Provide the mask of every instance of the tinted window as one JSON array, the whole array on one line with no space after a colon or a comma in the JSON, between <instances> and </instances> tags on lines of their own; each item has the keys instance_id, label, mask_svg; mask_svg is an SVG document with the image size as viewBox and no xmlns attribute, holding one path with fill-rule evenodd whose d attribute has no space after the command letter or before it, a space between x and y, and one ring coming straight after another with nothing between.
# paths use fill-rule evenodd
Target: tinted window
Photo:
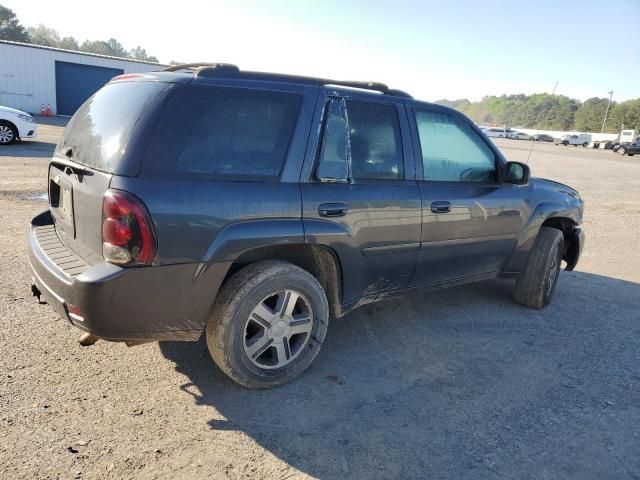
<instances>
[{"instance_id":1,"label":"tinted window","mask_svg":"<svg viewBox=\"0 0 640 480\"><path fill-rule=\"evenodd\" d=\"M402 144L396 106L375 103L354 101L346 101L349 130L352 177L356 179L403 179L403 166Z\"/></svg>"},{"instance_id":2,"label":"tinted window","mask_svg":"<svg viewBox=\"0 0 640 480\"><path fill-rule=\"evenodd\" d=\"M300 95L280 92L219 87L188 87L174 101L163 117L150 142L144 166L154 172L166 174L252 176L274 177L279 175L292 135L301 100Z\"/></svg>"},{"instance_id":3,"label":"tinted window","mask_svg":"<svg viewBox=\"0 0 640 480\"><path fill-rule=\"evenodd\" d=\"M317 173L318 178L325 180L346 180L348 177L347 154L347 126L342 107L342 101L339 99L332 99L328 104L326 109L323 141L319 166Z\"/></svg>"},{"instance_id":4,"label":"tinted window","mask_svg":"<svg viewBox=\"0 0 640 480\"><path fill-rule=\"evenodd\" d=\"M116 173L118 161L121 157L132 130L146 106L157 97L160 92L167 88L167 84L158 82L138 82L109 83L84 103L71 119L58 146L58 151L65 153L71 147L73 154L73 159L78 162L109 173Z\"/></svg>"},{"instance_id":5,"label":"tinted window","mask_svg":"<svg viewBox=\"0 0 640 480\"><path fill-rule=\"evenodd\" d=\"M484 141L466 122L449 115L423 111L416 111L416 118L422 155L425 179L435 181L453 181L486 182L495 180L495 155Z\"/></svg>"}]
</instances>

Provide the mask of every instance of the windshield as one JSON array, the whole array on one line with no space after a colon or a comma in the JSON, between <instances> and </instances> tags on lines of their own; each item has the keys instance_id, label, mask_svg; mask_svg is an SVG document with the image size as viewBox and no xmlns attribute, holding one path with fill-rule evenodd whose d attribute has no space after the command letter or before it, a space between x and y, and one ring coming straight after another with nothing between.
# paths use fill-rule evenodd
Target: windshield
<instances>
[{"instance_id":1,"label":"windshield","mask_svg":"<svg viewBox=\"0 0 640 480\"><path fill-rule=\"evenodd\" d=\"M167 87L166 83L137 81L107 84L84 103L71 119L56 150L77 162L108 173L114 173L132 131L145 108Z\"/></svg>"}]
</instances>

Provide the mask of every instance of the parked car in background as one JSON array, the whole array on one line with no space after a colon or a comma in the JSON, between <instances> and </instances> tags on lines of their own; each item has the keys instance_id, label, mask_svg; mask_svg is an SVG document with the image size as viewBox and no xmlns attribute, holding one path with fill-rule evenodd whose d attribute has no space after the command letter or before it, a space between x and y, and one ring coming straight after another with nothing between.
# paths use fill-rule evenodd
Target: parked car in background
<instances>
[{"instance_id":1,"label":"parked car in background","mask_svg":"<svg viewBox=\"0 0 640 480\"><path fill-rule=\"evenodd\" d=\"M8 107L0 106L0 145L6 145L11 144L20 139L37 137L37 127L34 118L28 113Z\"/></svg>"},{"instance_id":2,"label":"parked car in background","mask_svg":"<svg viewBox=\"0 0 640 480\"><path fill-rule=\"evenodd\" d=\"M550 135L546 134L536 134L531 138L535 141L552 142L554 141L554 137Z\"/></svg>"},{"instance_id":3,"label":"parked car in background","mask_svg":"<svg viewBox=\"0 0 640 480\"><path fill-rule=\"evenodd\" d=\"M634 143L625 145L620 145L615 152L622 156L627 155L632 156L636 154L640 154L640 140L636 140Z\"/></svg>"},{"instance_id":4,"label":"parked car in background","mask_svg":"<svg viewBox=\"0 0 640 480\"><path fill-rule=\"evenodd\" d=\"M506 138L507 136L507 132L505 129L492 127L493 128L488 128L484 130L484 134L485 133L487 137Z\"/></svg>"},{"instance_id":5,"label":"parked car in background","mask_svg":"<svg viewBox=\"0 0 640 480\"><path fill-rule=\"evenodd\" d=\"M511 131L508 135L509 140L510 139L519 140L530 140L532 139L531 135L527 134L523 132L513 131Z\"/></svg>"},{"instance_id":6,"label":"parked car in background","mask_svg":"<svg viewBox=\"0 0 640 480\"><path fill-rule=\"evenodd\" d=\"M583 147L587 147L591 141L591 134L569 134L563 135L560 139L556 139L555 142L556 145L561 144L565 146L571 145L575 146L582 145Z\"/></svg>"},{"instance_id":7,"label":"parked car in background","mask_svg":"<svg viewBox=\"0 0 640 480\"><path fill-rule=\"evenodd\" d=\"M323 343L331 317L338 318L357 307L423 286L432 289L505 276L515 278L515 300L537 310L550 303L563 261L569 271L576 266L584 240L582 231L583 203L578 192L560 183L531 177L527 164L508 161L466 116L448 107L422 102L380 83L352 82L245 71L231 65L171 66L167 71L115 77L79 109L68 124L48 167L49 205L31 221L29 257L33 294L46 300L64 319L95 338L136 343L158 340L198 341L204 329L209 352L222 371L242 386L254 388L274 387L295 378L312 363Z\"/></svg>"}]
</instances>

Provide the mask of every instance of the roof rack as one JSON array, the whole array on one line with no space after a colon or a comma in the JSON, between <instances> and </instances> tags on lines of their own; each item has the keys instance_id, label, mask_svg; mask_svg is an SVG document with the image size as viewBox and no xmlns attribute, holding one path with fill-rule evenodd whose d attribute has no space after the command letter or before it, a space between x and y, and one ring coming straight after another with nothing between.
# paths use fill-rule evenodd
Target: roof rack
<instances>
[{"instance_id":1,"label":"roof rack","mask_svg":"<svg viewBox=\"0 0 640 480\"><path fill-rule=\"evenodd\" d=\"M401 90L391 89L385 84L378 82L354 81L347 81L321 78L274 73L259 72L253 71L241 71L236 65L221 63L209 63L200 62L196 63L181 64L169 67L162 71L175 72L180 70L189 69L193 70L196 77L213 78L240 78L252 80L277 81L281 81L293 83L300 83L310 85L346 87L380 92L381 94L412 98L411 95Z\"/></svg>"}]
</instances>

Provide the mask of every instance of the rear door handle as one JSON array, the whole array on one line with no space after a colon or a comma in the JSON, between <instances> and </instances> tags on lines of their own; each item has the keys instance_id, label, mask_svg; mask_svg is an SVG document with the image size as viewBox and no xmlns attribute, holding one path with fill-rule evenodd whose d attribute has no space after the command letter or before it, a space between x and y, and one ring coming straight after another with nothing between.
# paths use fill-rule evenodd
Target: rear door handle
<instances>
[{"instance_id":1,"label":"rear door handle","mask_svg":"<svg viewBox=\"0 0 640 480\"><path fill-rule=\"evenodd\" d=\"M451 203L447 201L434 201L436 202L432 202L430 207L432 212L435 213L447 213L451 211Z\"/></svg>"},{"instance_id":2,"label":"rear door handle","mask_svg":"<svg viewBox=\"0 0 640 480\"><path fill-rule=\"evenodd\" d=\"M324 203L319 206L318 211L320 216L325 217L338 217L346 215L347 211L347 206L342 203Z\"/></svg>"}]
</instances>

